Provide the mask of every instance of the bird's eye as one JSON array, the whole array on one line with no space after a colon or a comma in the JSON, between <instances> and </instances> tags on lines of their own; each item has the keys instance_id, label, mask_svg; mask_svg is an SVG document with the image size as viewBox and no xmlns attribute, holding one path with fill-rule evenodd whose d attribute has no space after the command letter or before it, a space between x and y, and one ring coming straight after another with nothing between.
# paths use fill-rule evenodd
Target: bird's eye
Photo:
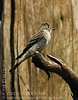
<instances>
[{"instance_id":1,"label":"bird's eye","mask_svg":"<svg viewBox=\"0 0 78 100\"><path fill-rule=\"evenodd\" d=\"M51 25L48 25L48 29L50 26Z\"/></svg>"}]
</instances>

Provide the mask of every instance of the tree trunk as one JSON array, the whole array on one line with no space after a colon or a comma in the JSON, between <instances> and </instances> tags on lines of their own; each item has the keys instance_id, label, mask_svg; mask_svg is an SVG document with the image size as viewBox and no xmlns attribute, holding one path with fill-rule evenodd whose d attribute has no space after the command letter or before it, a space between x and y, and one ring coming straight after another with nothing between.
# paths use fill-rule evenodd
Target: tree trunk
<instances>
[{"instance_id":1,"label":"tree trunk","mask_svg":"<svg viewBox=\"0 0 78 100\"><path fill-rule=\"evenodd\" d=\"M50 25L56 29L52 34L52 39L50 43L46 49L42 52L45 54L45 53L50 54L57 57L58 58L62 59L66 64L72 68L75 73L78 73L78 60L77 62L78 56L78 24L77 26L78 20L77 16L78 17L77 13L78 9L78 0L31 0L31 3L30 0L5 0L4 7L4 17L3 15L4 23L3 27L4 41L4 45L5 73L5 81L7 97L7 100L16 99L18 100L21 99L23 100L33 98L33 100L37 100L38 99L43 100L43 99L47 100L54 99L54 100L58 99L68 100L72 100L71 93L71 91L68 86L59 76L55 74L51 74L51 78L49 81L47 76L43 71L39 69L34 67L34 63L33 65L31 59L29 59L23 62L15 72L14 74L9 73L10 68L11 69L15 62L15 58L22 52L25 47L27 43L33 35L34 34L35 34L40 25L44 22L48 22Z\"/></svg>"}]
</instances>

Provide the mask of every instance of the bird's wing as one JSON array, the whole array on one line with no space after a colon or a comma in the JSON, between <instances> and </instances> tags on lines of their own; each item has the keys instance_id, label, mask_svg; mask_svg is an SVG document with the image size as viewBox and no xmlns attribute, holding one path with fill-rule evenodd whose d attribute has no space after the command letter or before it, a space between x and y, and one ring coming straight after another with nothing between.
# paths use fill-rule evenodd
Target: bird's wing
<instances>
[{"instance_id":1,"label":"bird's wing","mask_svg":"<svg viewBox=\"0 0 78 100\"><path fill-rule=\"evenodd\" d=\"M39 42L43 37L45 33L44 31L41 31L39 32L33 36L33 37L28 43L26 47L23 51L16 59L16 60L20 58L22 55L26 53L28 49L32 47L34 44Z\"/></svg>"}]
</instances>

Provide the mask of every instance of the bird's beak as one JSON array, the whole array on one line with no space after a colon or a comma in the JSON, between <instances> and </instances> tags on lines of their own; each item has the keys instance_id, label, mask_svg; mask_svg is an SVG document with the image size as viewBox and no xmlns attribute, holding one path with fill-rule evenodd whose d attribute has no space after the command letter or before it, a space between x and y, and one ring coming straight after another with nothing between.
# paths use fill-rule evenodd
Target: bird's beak
<instances>
[{"instance_id":1,"label":"bird's beak","mask_svg":"<svg viewBox=\"0 0 78 100\"><path fill-rule=\"evenodd\" d=\"M55 30L55 28L52 28L52 30Z\"/></svg>"}]
</instances>

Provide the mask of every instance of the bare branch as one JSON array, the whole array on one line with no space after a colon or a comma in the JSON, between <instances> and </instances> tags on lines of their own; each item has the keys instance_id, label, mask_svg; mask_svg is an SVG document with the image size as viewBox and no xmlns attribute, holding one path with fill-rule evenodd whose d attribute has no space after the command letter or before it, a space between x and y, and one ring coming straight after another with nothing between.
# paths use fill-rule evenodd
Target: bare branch
<instances>
[{"instance_id":1,"label":"bare branch","mask_svg":"<svg viewBox=\"0 0 78 100\"><path fill-rule=\"evenodd\" d=\"M66 82L66 84L67 82L73 94L72 98L73 96L73 100L78 100L78 78L74 71L69 67L61 60L54 57L50 55L47 55L49 59L45 58L42 54L37 51L34 51L35 57L33 57L32 61L35 65L37 67L43 70L47 73L49 73L50 76L50 72L56 73L57 74L63 78Z\"/></svg>"}]
</instances>

